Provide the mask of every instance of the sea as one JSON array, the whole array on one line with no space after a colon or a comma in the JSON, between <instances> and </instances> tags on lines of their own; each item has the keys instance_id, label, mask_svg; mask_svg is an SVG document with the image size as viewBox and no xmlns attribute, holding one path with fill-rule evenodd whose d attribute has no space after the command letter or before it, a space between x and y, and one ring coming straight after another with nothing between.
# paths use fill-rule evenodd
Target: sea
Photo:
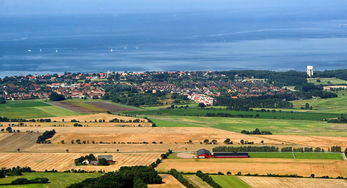
<instances>
[{"instance_id":1,"label":"sea","mask_svg":"<svg viewBox=\"0 0 347 188\"><path fill-rule=\"evenodd\" d=\"M209 70L262 70L285 71L292 70L305 71L306 65L313 65L316 70L347 69L347 8L336 11L302 11L272 12L248 10L240 12L236 10L230 11L206 11L167 13L100 14L86 15L32 15L18 16L14 15L0 16L0 76L72 72L88 72L125 71L132 72L155 71L186 71Z\"/></svg>"}]
</instances>

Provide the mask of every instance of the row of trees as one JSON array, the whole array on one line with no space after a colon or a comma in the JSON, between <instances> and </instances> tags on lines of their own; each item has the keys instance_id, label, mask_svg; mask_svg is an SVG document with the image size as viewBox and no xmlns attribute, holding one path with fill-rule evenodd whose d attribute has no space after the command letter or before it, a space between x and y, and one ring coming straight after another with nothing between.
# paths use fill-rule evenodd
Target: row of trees
<instances>
[{"instance_id":1,"label":"row of trees","mask_svg":"<svg viewBox=\"0 0 347 188\"><path fill-rule=\"evenodd\" d=\"M175 169L172 169L168 172L174 177L187 188L194 188L194 186L190 183L189 182L189 181L184 178L182 174Z\"/></svg>"},{"instance_id":2,"label":"row of trees","mask_svg":"<svg viewBox=\"0 0 347 188\"><path fill-rule=\"evenodd\" d=\"M36 142L40 144L45 143L46 143L46 140L51 138L55 135L56 131L54 129L50 131L46 131L40 136L39 136Z\"/></svg>"},{"instance_id":3,"label":"row of trees","mask_svg":"<svg viewBox=\"0 0 347 188\"><path fill-rule=\"evenodd\" d=\"M260 131L257 127L256 129L252 131L242 130L241 132L242 134L253 135L272 135L272 132L268 131Z\"/></svg>"},{"instance_id":4,"label":"row of trees","mask_svg":"<svg viewBox=\"0 0 347 188\"><path fill-rule=\"evenodd\" d=\"M106 173L106 174L100 177L96 178L90 178L78 183L68 186L68 188L81 188L90 187L107 188L111 187L120 188L127 188L131 187L138 188L142 188L147 187L147 184L158 184L162 183L162 179L154 169L150 167L144 166L135 166L133 167L122 167L118 170L120 171Z\"/></svg>"},{"instance_id":5,"label":"row of trees","mask_svg":"<svg viewBox=\"0 0 347 188\"><path fill-rule=\"evenodd\" d=\"M319 147L314 148L310 147L301 147L297 148L289 147L284 147L280 149L278 147L270 146L246 146L236 147L224 146L220 146L212 149L213 152L325 152L325 150ZM342 150L341 146L333 146L327 150L330 152L342 152Z\"/></svg>"},{"instance_id":6,"label":"row of trees","mask_svg":"<svg viewBox=\"0 0 347 188\"><path fill-rule=\"evenodd\" d=\"M222 186L221 186L217 183L207 174L206 174L199 170L199 171L196 172L196 176L200 177L200 178L211 186L211 187L216 188L222 188Z\"/></svg>"},{"instance_id":7,"label":"row of trees","mask_svg":"<svg viewBox=\"0 0 347 188\"><path fill-rule=\"evenodd\" d=\"M246 146L236 147L224 146L220 146L212 149L213 152L279 152L279 148L278 147L270 146Z\"/></svg>"}]
</instances>

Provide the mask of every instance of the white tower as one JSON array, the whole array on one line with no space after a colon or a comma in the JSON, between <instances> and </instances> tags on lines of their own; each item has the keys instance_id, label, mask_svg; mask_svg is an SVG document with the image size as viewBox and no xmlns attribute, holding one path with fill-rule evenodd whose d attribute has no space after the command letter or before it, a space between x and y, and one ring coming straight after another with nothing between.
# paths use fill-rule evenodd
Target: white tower
<instances>
[{"instance_id":1,"label":"white tower","mask_svg":"<svg viewBox=\"0 0 347 188\"><path fill-rule=\"evenodd\" d=\"M307 74L309 77L313 77L314 73L314 67L310 65L311 66L307 66Z\"/></svg>"}]
</instances>

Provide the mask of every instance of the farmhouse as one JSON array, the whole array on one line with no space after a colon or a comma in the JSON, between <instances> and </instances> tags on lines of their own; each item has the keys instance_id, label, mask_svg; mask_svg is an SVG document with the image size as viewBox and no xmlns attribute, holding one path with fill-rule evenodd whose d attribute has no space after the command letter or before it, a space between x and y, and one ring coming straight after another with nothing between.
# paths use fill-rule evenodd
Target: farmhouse
<instances>
[{"instance_id":1,"label":"farmhouse","mask_svg":"<svg viewBox=\"0 0 347 188\"><path fill-rule=\"evenodd\" d=\"M212 156L212 154L207 150L205 149L201 149L197 151L197 157L200 158L211 158Z\"/></svg>"},{"instance_id":2,"label":"farmhouse","mask_svg":"<svg viewBox=\"0 0 347 188\"><path fill-rule=\"evenodd\" d=\"M201 149L197 151L197 157L200 158L249 158L249 154L245 152L214 152L212 155L209 150L203 149Z\"/></svg>"},{"instance_id":3,"label":"farmhouse","mask_svg":"<svg viewBox=\"0 0 347 188\"><path fill-rule=\"evenodd\" d=\"M113 161L113 156L111 155L99 155L98 158L98 160L102 159L106 159L107 162L111 164L111 163L115 163L114 159Z\"/></svg>"}]
</instances>

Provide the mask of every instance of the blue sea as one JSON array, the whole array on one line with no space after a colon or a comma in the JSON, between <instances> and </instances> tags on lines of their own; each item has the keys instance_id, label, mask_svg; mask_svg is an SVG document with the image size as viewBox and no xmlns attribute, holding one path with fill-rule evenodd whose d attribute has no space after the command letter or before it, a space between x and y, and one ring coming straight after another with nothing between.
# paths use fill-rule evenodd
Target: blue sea
<instances>
[{"instance_id":1,"label":"blue sea","mask_svg":"<svg viewBox=\"0 0 347 188\"><path fill-rule=\"evenodd\" d=\"M257 11L251 10L240 12L236 11L182 12L177 13L90 15L47 15L25 16L0 16L0 76L42 73L121 71L135 71L224 70L262 69L278 71L295 70L304 71L307 65L313 65L319 70L347 68L347 11L339 10L325 12L321 10L306 12L298 11L277 12Z\"/></svg>"}]
</instances>

